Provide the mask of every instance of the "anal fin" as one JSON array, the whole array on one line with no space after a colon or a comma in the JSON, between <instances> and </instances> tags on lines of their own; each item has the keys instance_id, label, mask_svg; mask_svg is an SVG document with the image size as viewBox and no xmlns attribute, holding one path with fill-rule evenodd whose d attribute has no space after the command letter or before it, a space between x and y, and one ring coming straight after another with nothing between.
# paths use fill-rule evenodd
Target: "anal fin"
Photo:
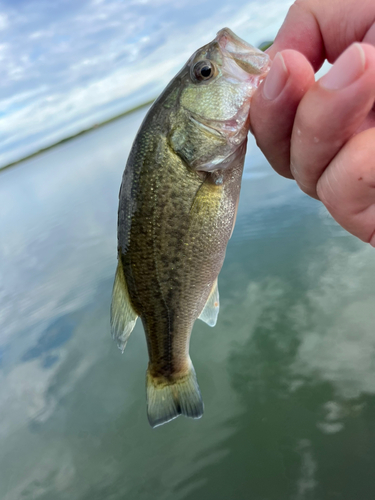
<instances>
[{"instance_id":1,"label":"anal fin","mask_svg":"<svg viewBox=\"0 0 375 500\"><path fill-rule=\"evenodd\" d=\"M203 321L209 325L209 326L214 327L216 324L219 311L219 295L217 279L216 279L212 287L210 294L204 307L199 317Z\"/></svg>"},{"instance_id":2,"label":"anal fin","mask_svg":"<svg viewBox=\"0 0 375 500\"><path fill-rule=\"evenodd\" d=\"M129 337L135 325L138 316L132 307L124 274L121 262L121 258L119 257L112 294L111 315L111 323L112 337L117 341L117 345L123 352Z\"/></svg>"}]
</instances>

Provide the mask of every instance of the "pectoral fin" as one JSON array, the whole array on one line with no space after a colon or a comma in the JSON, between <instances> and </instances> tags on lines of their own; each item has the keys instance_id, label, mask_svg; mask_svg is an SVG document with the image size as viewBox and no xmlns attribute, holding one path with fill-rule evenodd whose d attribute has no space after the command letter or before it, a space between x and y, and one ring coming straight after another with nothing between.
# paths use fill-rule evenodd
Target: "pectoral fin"
<instances>
[{"instance_id":1,"label":"pectoral fin","mask_svg":"<svg viewBox=\"0 0 375 500\"><path fill-rule=\"evenodd\" d=\"M216 279L211 290L210 294L204 307L199 317L203 321L209 325L209 326L214 327L216 324L219 311L219 293L218 288L217 279Z\"/></svg>"},{"instance_id":2,"label":"pectoral fin","mask_svg":"<svg viewBox=\"0 0 375 500\"><path fill-rule=\"evenodd\" d=\"M123 351L124 351L127 341L135 325L138 316L132 307L124 274L120 257L119 259L113 288L111 310L111 324L112 336L117 342L118 347Z\"/></svg>"}]
</instances>

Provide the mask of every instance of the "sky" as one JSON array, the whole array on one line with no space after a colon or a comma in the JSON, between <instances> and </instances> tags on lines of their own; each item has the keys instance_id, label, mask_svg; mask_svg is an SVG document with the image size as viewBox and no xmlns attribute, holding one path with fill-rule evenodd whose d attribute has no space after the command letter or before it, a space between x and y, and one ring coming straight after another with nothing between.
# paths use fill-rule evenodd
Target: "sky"
<instances>
[{"instance_id":1,"label":"sky","mask_svg":"<svg viewBox=\"0 0 375 500\"><path fill-rule=\"evenodd\" d=\"M227 0L126 0L54 0L0 0L0 168L40 149L125 111L157 96L194 51L211 40L220 28L227 26L254 45L274 38L292 2L288 0L266 0L260 1L236 0L235 5Z\"/></svg>"}]
</instances>

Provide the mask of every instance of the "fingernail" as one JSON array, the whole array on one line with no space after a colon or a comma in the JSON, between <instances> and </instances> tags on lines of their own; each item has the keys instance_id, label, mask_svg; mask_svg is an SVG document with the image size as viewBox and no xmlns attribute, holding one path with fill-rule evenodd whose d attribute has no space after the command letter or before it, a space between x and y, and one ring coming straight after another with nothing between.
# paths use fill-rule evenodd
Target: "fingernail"
<instances>
[{"instance_id":1,"label":"fingernail","mask_svg":"<svg viewBox=\"0 0 375 500\"><path fill-rule=\"evenodd\" d=\"M363 73L365 69L366 58L364 50L359 43L355 43L345 51L335 62L327 74L320 79L320 85L329 90L340 90L348 86L358 79Z\"/></svg>"},{"instance_id":2,"label":"fingernail","mask_svg":"<svg viewBox=\"0 0 375 500\"><path fill-rule=\"evenodd\" d=\"M264 97L268 100L273 100L277 98L280 94L284 87L288 79L288 72L283 58L281 53L277 53L271 65L271 68L265 80L262 91Z\"/></svg>"}]
</instances>

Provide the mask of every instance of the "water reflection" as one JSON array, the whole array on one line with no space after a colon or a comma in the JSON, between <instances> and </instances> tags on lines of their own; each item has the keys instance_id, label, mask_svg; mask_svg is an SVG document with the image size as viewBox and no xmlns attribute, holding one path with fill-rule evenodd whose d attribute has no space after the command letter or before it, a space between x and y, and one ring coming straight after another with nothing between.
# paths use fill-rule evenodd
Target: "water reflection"
<instances>
[{"instance_id":1,"label":"water reflection","mask_svg":"<svg viewBox=\"0 0 375 500\"><path fill-rule=\"evenodd\" d=\"M42 366L45 368L49 368L58 360L58 356L50 353L56 350L62 345L69 340L73 333L76 325L74 321L69 317L63 317L53 321L53 322L42 334L39 338L36 344L25 352L21 359L25 362L38 358L42 358Z\"/></svg>"},{"instance_id":2,"label":"water reflection","mask_svg":"<svg viewBox=\"0 0 375 500\"><path fill-rule=\"evenodd\" d=\"M145 396L146 345L140 323L136 326L123 356L109 336L109 306L116 259L116 219L118 188L131 138L142 117L141 112L60 147L0 175L1 222L0 259L0 499L5 500L37 500L198 499L239 500L372 499L375 492L373 478L375 434L374 311L374 255L372 249L352 238L334 224L316 201L306 198L291 182L274 175L252 144L248 158L236 228L228 247L226 261L219 279L222 307L217 326L213 330L200 321L194 326L191 353L205 402L205 415L199 422L181 418L155 430L149 428L146 417Z\"/></svg>"}]
</instances>

